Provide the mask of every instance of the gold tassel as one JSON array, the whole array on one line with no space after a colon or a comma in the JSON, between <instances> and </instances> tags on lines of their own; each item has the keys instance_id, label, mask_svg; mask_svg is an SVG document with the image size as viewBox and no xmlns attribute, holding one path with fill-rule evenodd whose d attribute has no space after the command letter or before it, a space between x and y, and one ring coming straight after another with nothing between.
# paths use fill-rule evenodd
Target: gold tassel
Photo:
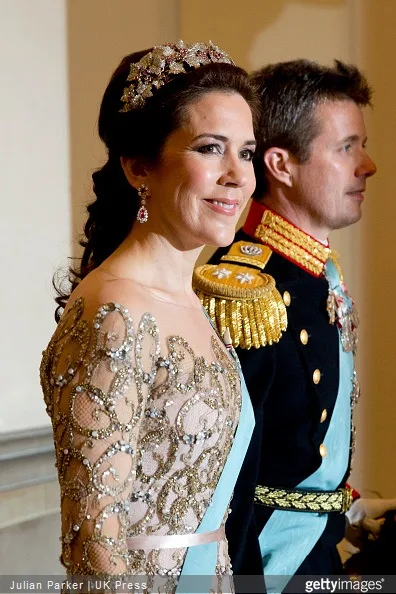
<instances>
[{"instance_id":1,"label":"gold tassel","mask_svg":"<svg viewBox=\"0 0 396 594\"><path fill-rule=\"evenodd\" d=\"M218 330L221 337L229 327L233 346L245 349L258 348L278 342L287 327L287 317L286 308L281 296L276 288L274 279L270 275L244 267L233 264L221 264L221 270L225 271L224 276L217 274L218 267L214 265L206 265L198 267L194 272L193 285L197 295ZM251 279L247 288L242 287L240 282L235 280L240 274L249 274ZM217 276L217 280L212 280L213 276Z\"/></svg>"}]
</instances>

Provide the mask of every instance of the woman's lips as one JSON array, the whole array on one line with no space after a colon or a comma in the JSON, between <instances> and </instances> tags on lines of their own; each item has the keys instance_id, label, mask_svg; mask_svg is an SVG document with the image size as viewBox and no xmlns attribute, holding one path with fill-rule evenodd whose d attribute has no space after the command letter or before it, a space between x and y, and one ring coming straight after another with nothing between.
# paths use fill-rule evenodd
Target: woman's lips
<instances>
[{"instance_id":1,"label":"woman's lips","mask_svg":"<svg viewBox=\"0 0 396 594\"><path fill-rule=\"evenodd\" d=\"M227 216L233 216L237 213L238 201L226 200L205 199L206 204L214 211Z\"/></svg>"}]
</instances>

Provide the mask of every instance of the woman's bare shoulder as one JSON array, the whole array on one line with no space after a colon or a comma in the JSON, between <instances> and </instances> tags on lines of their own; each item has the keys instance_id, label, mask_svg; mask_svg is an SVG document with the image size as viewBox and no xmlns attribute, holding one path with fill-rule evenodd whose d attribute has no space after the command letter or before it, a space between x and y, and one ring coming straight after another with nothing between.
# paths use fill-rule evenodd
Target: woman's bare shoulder
<instances>
[{"instance_id":1,"label":"woman's bare shoulder","mask_svg":"<svg viewBox=\"0 0 396 594\"><path fill-rule=\"evenodd\" d=\"M87 319L93 319L96 315L99 309L105 305L115 305L120 306L125 311L129 312L133 319L138 321L147 310L147 300L144 293L141 289L138 284L130 280L112 277L102 273L100 269L96 269L84 278L70 296L65 309L65 314L78 303L82 303L84 311L83 317Z\"/></svg>"}]
</instances>

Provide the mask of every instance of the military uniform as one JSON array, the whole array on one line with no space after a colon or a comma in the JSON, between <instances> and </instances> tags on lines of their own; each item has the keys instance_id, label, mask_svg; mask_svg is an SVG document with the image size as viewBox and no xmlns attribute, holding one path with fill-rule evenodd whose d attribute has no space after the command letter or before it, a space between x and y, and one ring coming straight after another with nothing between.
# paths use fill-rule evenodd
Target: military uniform
<instances>
[{"instance_id":1,"label":"military uniform","mask_svg":"<svg viewBox=\"0 0 396 594\"><path fill-rule=\"evenodd\" d=\"M256 428L236 486L226 529L235 574L263 573L278 574L331 574L341 572L336 545L344 536L344 513L351 503L350 491L344 486L349 473L353 430L351 411L359 392L353 365L353 355L356 348L357 314L346 290L338 263L330 248L317 241L263 205L253 202L244 228L238 232L232 247L217 251L211 261L217 263L198 268L194 276L195 288L209 314L220 330L230 327L256 415ZM276 285L263 307L271 312L264 324L265 332L260 334L263 318L257 306L257 277L275 278ZM280 294L285 312L277 299L276 290ZM238 305L232 305L232 294ZM246 293L236 295L243 288Z\"/></svg>"}]
</instances>

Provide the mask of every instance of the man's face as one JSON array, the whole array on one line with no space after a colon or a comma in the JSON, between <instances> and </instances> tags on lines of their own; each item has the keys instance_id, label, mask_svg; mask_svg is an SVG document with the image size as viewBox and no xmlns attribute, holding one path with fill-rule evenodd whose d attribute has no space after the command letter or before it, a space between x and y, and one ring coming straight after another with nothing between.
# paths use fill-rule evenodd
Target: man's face
<instances>
[{"instance_id":1,"label":"man's face","mask_svg":"<svg viewBox=\"0 0 396 594\"><path fill-rule=\"evenodd\" d=\"M367 178L376 172L376 166L366 152L366 131L362 111L354 102L348 100L322 103L316 107L314 113L319 125L320 132L310 145L310 158L304 163L294 163L292 167L293 189L293 207L296 211L299 226L319 239L325 239L330 231L345 227L358 221L362 214L361 210Z\"/></svg>"}]
</instances>

